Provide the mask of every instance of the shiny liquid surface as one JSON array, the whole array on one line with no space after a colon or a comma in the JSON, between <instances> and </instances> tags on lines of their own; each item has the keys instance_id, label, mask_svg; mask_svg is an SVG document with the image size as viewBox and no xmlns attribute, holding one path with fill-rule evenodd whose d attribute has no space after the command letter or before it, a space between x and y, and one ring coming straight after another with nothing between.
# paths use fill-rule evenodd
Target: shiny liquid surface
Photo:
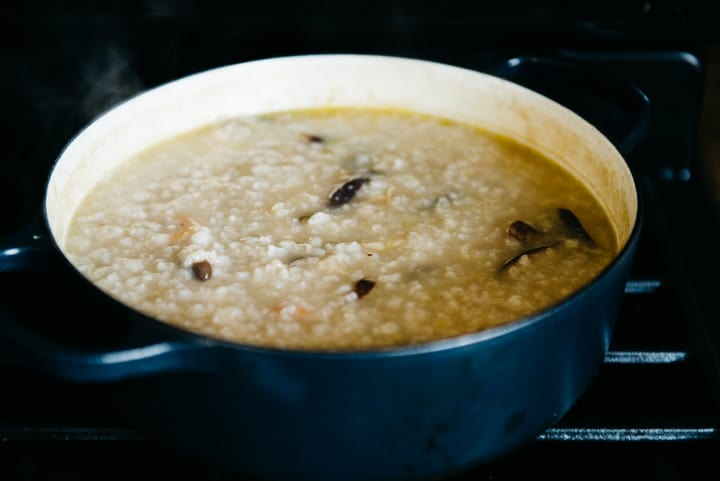
<instances>
[{"instance_id":1,"label":"shiny liquid surface","mask_svg":"<svg viewBox=\"0 0 720 481\"><path fill-rule=\"evenodd\" d=\"M186 134L154 147L127 161L88 196L74 218L66 243L67 253L79 269L107 292L153 317L211 336L239 342L285 348L362 349L424 342L469 333L515 320L551 306L583 286L607 265L617 251L614 231L600 205L577 180L529 148L461 124L408 112L343 109L287 112L229 121Z\"/></svg>"}]
</instances>

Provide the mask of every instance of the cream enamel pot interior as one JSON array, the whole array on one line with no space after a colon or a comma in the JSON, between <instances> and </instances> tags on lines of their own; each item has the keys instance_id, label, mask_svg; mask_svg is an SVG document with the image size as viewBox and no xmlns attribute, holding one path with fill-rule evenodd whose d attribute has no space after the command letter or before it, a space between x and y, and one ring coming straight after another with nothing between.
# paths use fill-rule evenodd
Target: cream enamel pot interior
<instances>
[{"instance_id":1,"label":"cream enamel pot interior","mask_svg":"<svg viewBox=\"0 0 720 481\"><path fill-rule=\"evenodd\" d=\"M494 77L449 66L414 60L383 57L349 56L309 56L259 61L222 68L185 78L144 94L120 106L99 119L72 141L57 162L49 183L46 200L47 217L54 239L62 246L70 220L80 202L94 185L123 160L157 142L208 124L237 116L309 107L355 106L364 107L392 107L436 115L480 126L530 145L565 167L586 184L604 204L616 228L620 245L626 243L634 224L637 207L632 177L622 157L607 139L589 124L558 104L509 82Z\"/></svg>"},{"instance_id":2,"label":"cream enamel pot interior","mask_svg":"<svg viewBox=\"0 0 720 481\"><path fill-rule=\"evenodd\" d=\"M572 172L587 185L609 212L622 252L595 281L565 301L541 313L498 328L428 344L354 353L328 353L275 350L222 342L174 328L123 307L133 334L114 350L78 350L42 339L0 312L0 323L7 337L41 369L78 381L111 381L117 388L118 410L142 430L215 465L259 479L368 480L432 479L493 459L528 442L559 419L583 393L599 369L607 349L638 238L640 215L634 180L621 154L602 133L570 110L530 90L497 77L442 64L403 58L351 55L314 55L261 60L215 69L169 83L132 98L98 118L68 144L51 172L45 200L46 223L55 253L61 256L69 221L87 192L125 158L155 143L207 124L241 115L310 107L393 107L437 115L483 127L531 145ZM116 308L117 303L88 283L88 295L99 295ZM9 254L0 257L0 270L9 270L12 263ZM69 275L80 275L68 264Z\"/></svg>"}]
</instances>

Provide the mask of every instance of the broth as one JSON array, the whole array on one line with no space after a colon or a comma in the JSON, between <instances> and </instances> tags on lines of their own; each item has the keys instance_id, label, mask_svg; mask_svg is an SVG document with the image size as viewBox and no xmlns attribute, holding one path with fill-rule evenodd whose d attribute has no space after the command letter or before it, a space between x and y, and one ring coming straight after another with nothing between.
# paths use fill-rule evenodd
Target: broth
<instances>
[{"instance_id":1,"label":"broth","mask_svg":"<svg viewBox=\"0 0 720 481\"><path fill-rule=\"evenodd\" d=\"M74 216L65 242L67 255L78 269L106 292L147 315L182 328L229 341L282 348L328 350L356 350L420 343L469 333L517 320L553 305L589 283L618 253L617 235L601 205L577 179L529 147L470 126L427 115L390 110L324 109L290 111L230 120L187 133L157 145L126 161L88 195Z\"/></svg>"}]
</instances>

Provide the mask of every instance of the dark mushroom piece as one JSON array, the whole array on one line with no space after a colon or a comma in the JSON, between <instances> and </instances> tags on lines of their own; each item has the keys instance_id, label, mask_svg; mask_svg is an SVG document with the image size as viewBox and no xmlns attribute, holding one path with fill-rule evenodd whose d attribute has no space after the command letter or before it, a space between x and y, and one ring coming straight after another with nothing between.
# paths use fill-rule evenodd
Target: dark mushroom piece
<instances>
[{"instance_id":1,"label":"dark mushroom piece","mask_svg":"<svg viewBox=\"0 0 720 481\"><path fill-rule=\"evenodd\" d=\"M303 224L308 222L307 221L316 213L314 212L312 213L310 213L302 215L297 218L298 221Z\"/></svg>"},{"instance_id":2,"label":"dark mushroom piece","mask_svg":"<svg viewBox=\"0 0 720 481\"><path fill-rule=\"evenodd\" d=\"M192 271L196 278L201 281L206 281L210 279L212 275L212 265L207 261L200 261L192 264Z\"/></svg>"},{"instance_id":3,"label":"dark mushroom piece","mask_svg":"<svg viewBox=\"0 0 720 481\"><path fill-rule=\"evenodd\" d=\"M506 270L510 267L518 262L524 255L530 256L545 251L550 248L558 244L558 242L554 242L554 243L537 246L526 250L512 257L507 260L501 265L499 269L501 272Z\"/></svg>"},{"instance_id":4,"label":"dark mushroom piece","mask_svg":"<svg viewBox=\"0 0 720 481\"><path fill-rule=\"evenodd\" d=\"M537 229L529 224L521 220L516 220L509 225L507 229L507 233L512 237L521 242L524 243L541 234L541 231Z\"/></svg>"},{"instance_id":5,"label":"dark mushroom piece","mask_svg":"<svg viewBox=\"0 0 720 481\"><path fill-rule=\"evenodd\" d=\"M363 297L369 293L373 289L375 285L375 281L363 278L356 282L353 289L359 299Z\"/></svg>"},{"instance_id":6,"label":"dark mushroom piece","mask_svg":"<svg viewBox=\"0 0 720 481\"><path fill-rule=\"evenodd\" d=\"M286 265L291 266L307 259L309 257L307 256L296 256L291 258L286 261Z\"/></svg>"},{"instance_id":7,"label":"dark mushroom piece","mask_svg":"<svg viewBox=\"0 0 720 481\"><path fill-rule=\"evenodd\" d=\"M350 180L334 191L333 191L328 200L328 207L333 208L339 207L351 201L362 186L370 180L368 177L361 177Z\"/></svg>"},{"instance_id":8,"label":"dark mushroom piece","mask_svg":"<svg viewBox=\"0 0 720 481\"><path fill-rule=\"evenodd\" d=\"M564 208L559 208L557 211L558 216L567 232L569 236L580 240L589 246L593 247L597 244L595 242L586 231L577 217L571 210Z\"/></svg>"},{"instance_id":9,"label":"dark mushroom piece","mask_svg":"<svg viewBox=\"0 0 720 481\"><path fill-rule=\"evenodd\" d=\"M300 135L307 143L314 144L324 143L325 141L324 137L314 134L305 133L301 133Z\"/></svg>"}]
</instances>

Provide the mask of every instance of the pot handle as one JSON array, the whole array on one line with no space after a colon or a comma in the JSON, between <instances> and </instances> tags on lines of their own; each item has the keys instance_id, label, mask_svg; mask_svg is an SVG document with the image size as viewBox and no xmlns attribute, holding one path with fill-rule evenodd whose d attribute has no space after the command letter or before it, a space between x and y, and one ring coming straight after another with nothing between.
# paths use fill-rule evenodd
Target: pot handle
<instances>
[{"instance_id":1,"label":"pot handle","mask_svg":"<svg viewBox=\"0 0 720 481\"><path fill-rule=\"evenodd\" d=\"M512 58L506 61L492 73L533 90L569 108L594 125L612 142L624 156L630 153L641 139L649 127L651 106L648 97L635 85L601 70L598 66L584 64L576 60L568 61L561 59L528 56Z\"/></svg>"},{"instance_id":2,"label":"pot handle","mask_svg":"<svg viewBox=\"0 0 720 481\"><path fill-rule=\"evenodd\" d=\"M120 339L113 339L110 348L75 347L30 327L27 323L15 318L0 305L0 341L6 340L8 348L30 366L40 371L65 380L87 382L112 381L174 371L212 371L211 353L216 342L188 335L184 337L173 331L180 331L164 325L139 328L138 321L132 313L121 317L122 326ZM0 274L12 276L24 272L33 271L39 276L57 267L59 259L50 241L41 215L37 215L30 223L0 240ZM100 294L92 291L95 287L88 283L88 296ZM118 303L108 297L107 304ZM0 348L5 347L5 343L0 343Z\"/></svg>"},{"instance_id":3,"label":"pot handle","mask_svg":"<svg viewBox=\"0 0 720 481\"><path fill-rule=\"evenodd\" d=\"M4 237L0 237L0 273L5 272L24 270L42 270L50 261L52 250L46 239L41 214L36 214L31 221L14 232Z\"/></svg>"}]
</instances>

